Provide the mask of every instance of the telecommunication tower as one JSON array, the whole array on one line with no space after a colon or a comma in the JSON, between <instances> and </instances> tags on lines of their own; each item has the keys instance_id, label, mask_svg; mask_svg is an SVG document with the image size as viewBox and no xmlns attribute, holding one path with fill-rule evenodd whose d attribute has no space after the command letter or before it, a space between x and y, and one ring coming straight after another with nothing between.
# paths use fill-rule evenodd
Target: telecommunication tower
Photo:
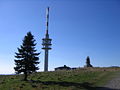
<instances>
[{"instance_id":1,"label":"telecommunication tower","mask_svg":"<svg viewBox=\"0 0 120 90\"><path fill-rule=\"evenodd\" d=\"M52 44L51 43L52 39L49 38L48 28L49 22L49 6L46 10L46 31L45 38L42 39L42 45L43 45L42 49L45 50L45 57L44 66L44 70L45 72L48 71L48 58L49 50L53 49L51 47Z\"/></svg>"}]
</instances>

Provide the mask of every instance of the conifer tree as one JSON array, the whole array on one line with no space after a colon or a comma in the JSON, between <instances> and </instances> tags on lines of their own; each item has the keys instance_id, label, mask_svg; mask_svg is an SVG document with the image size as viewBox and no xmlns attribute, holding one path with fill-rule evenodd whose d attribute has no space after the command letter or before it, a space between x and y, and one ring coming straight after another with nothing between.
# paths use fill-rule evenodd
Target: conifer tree
<instances>
[{"instance_id":1,"label":"conifer tree","mask_svg":"<svg viewBox=\"0 0 120 90\"><path fill-rule=\"evenodd\" d=\"M37 56L41 53L36 53L37 50L35 48L36 45L34 37L31 33L32 32L28 32L26 36L24 38L22 45L21 45L19 49L18 47L18 51L19 52L15 53L15 61L14 59L16 67L14 67L15 70L17 74L23 73L24 75L24 80L27 80L28 74L30 74L37 71L39 69L37 65L38 63L39 65L39 57Z\"/></svg>"},{"instance_id":2,"label":"conifer tree","mask_svg":"<svg viewBox=\"0 0 120 90\"><path fill-rule=\"evenodd\" d=\"M86 67L93 67L90 63L90 58L91 57L87 56L86 61Z\"/></svg>"},{"instance_id":3,"label":"conifer tree","mask_svg":"<svg viewBox=\"0 0 120 90\"><path fill-rule=\"evenodd\" d=\"M90 65L90 59L88 55L86 59L86 64L89 65Z\"/></svg>"}]
</instances>

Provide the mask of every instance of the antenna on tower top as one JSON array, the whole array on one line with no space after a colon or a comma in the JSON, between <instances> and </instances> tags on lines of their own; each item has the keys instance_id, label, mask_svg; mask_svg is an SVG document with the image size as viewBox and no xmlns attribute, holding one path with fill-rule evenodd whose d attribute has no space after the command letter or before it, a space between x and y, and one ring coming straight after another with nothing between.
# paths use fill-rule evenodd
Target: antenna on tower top
<instances>
[{"instance_id":1,"label":"antenna on tower top","mask_svg":"<svg viewBox=\"0 0 120 90\"><path fill-rule=\"evenodd\" d=\"M49 7L47 7L46 10L46 35L49 36L48 32L49 20Z\"/></svg>"}]
</instances>

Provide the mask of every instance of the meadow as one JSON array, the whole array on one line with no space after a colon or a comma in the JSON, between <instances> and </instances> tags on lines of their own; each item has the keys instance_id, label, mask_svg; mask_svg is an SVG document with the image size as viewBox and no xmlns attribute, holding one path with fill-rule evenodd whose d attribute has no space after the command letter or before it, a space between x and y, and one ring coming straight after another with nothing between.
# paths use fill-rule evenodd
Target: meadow
<instances>
[{"instance_id":1,"label":"meadow","mask_svg":"<svg viewBox=\"0 0 120 90\"><path fill-rule=\"evenodd\" d=\"M29 75L28 80L29 81L23 81L23 75L0 75L0 90L95 90L102 86L117 75L120 71L120 68L81 68L74 70L70 70L66 71L66 70L59 71L41 72L34 73Z\"/></svg>"}]
</instances>

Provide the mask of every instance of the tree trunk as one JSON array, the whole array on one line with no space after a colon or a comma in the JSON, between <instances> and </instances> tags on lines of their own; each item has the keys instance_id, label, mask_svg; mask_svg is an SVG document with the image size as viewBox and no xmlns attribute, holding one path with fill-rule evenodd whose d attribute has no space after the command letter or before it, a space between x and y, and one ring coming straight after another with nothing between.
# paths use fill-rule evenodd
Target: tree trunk
<instances>
[{"instance_id":1,"label":"tree trunk","mask_svg":"<svg viewBox=\"0 0 120 90\"><path fill-rule=\"evenodd\" d=\"M27 76L28 76L26 71L25 73L24 71L24 81L27 81Z\"/></svg>"}]
</instances>

